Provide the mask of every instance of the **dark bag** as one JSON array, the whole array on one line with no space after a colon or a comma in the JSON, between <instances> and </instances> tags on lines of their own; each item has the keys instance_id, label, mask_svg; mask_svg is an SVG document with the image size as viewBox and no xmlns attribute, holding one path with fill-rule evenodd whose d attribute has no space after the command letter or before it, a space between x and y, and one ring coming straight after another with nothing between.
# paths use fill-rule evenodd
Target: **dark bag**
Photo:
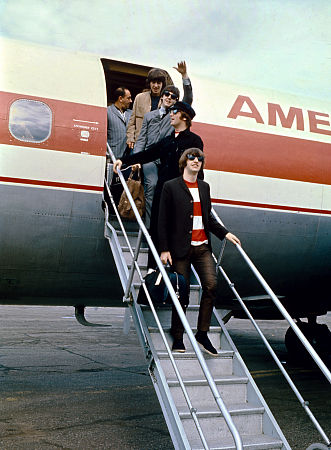
<instances>
[{"instance_id":1,"label":"dark bag","mask_svg":"<svg viewBox=\"0 0 331 450\"><path fill-rule=\"evenodd\" d=\"M140 169L138 169L138 179L134 180L132 177L134 172L132 170L127 181L127 185L136 206L141 217L145 211L145 202L144 189L141 180ZM121 217L130 220L136 220L136 218L131 205L128 199L127 195L125 191L123 191L118 205L118 210Z\"/></svg>"},{"instance_id":2,"label":"dark bag","mask_svg":"<svg viewBox=\"0 0 331 450\"><path fill-rule=\"evenodd\" d=\"M152 301L154 305L164 305L173 303L167 287L165 283L162 275L159 269L158 269L148 274L144 277L146 287L150 295ZM173 271L170 268L166 268L171 283L179 300L182 305L188 305L188 298L187 285L184 276ZM143 285L140 286L137 302L140 304L149 305Z\"/></svg>"}]
</instances>

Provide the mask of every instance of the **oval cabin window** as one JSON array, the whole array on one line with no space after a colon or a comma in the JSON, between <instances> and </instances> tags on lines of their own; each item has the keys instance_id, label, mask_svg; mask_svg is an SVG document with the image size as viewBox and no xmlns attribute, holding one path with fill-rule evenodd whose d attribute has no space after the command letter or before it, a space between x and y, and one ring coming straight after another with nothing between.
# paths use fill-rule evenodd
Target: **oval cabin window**
<instances>
[{"instance_id":1,"label":"oval cabin window","mask_svg":"<svg viewBox=\"0 0 331 450\"><path fill-rule=\"evenodd\" d=\"M18 140L26 142L33 142L40 143L46 141L50 135L51 131L52 117L51 109L45 103L38 101L26 99L15 100L10 108L9 117L9 129L11 134Z\"/></svg>"}]
</instances>

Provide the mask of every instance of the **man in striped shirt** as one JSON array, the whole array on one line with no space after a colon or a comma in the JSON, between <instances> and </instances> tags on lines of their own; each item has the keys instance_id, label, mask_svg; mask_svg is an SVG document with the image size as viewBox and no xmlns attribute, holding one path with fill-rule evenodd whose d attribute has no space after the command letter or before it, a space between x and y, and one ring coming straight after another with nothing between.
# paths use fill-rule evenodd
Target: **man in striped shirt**
<instances>
[{"instance_id":1,"label":"man in striped shirt","mask_svg":"<svg viewBox=\"0 0 331 450\"><path fill-rule=\"evenodd\" d=\"M204 165L204 154L199 148L190 148L183 153L179 161L179 167L183 175L165 183L161 194L158 228L159 248L161 252L161 261L165 264L170 263L175 271L184 275L189 289L191 264L195 267L200 279L203 290L201 300L198 319L196 339L202 348L208 353L217 356L217 351L210 342L207 333L209 329L213 307L216 296L216 269L211 250L210 231L221 239L225 238L234 244L240 244L239 239L216 221L211 213L210 189L208 184L197 177L200 170ZM185 352L185 347L183 341L183 327L175 308L173 307L172 315L171 332L174 340L172 350L179 352ZM182 304L184 312L187 306Z\"/></svg>"}]
</instances>

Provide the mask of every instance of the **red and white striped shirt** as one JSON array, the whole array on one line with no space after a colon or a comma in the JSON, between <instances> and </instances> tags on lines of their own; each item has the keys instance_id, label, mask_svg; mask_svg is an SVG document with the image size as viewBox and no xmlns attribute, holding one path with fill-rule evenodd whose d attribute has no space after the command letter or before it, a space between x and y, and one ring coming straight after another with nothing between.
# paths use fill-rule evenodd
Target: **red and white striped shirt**
<instances>
[{"instance_id":1,"label":"red and white striped shirt","mask_svg":"<svg viewBox=\"0 0 331 450\"><path fill-rule=\"evenodd\" d=\"M191 245L196 246L206 243L209 243L204 229L202 218L202 213L197 180L194 184L185 180L184 180L192 196L193 200L193 227L192 232Z\"/></svg>"}]
</instances>

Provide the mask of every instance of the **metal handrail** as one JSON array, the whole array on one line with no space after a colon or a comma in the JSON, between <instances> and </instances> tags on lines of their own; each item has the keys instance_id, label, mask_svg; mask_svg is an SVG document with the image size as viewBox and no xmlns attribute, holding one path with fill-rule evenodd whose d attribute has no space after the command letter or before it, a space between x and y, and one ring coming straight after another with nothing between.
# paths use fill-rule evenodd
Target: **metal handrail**
<instances>
[{"instance_id":1,"label":"metal handrail","mask_svg":"<svg viewBox=\"0 0 331 450\"><path fill-rule=\"evenodd\" d=\"M170 296L190 341L211 391L213 396L233 437L237 450L243 450L242 440L229 412L226 407L221 397L214 380L211 375L207 365L188 322L165 269L159 257L158 253L150 236L142 220L130 193L126 182L120 170L118 170L119 177L135 215L137 221L140 229L144 235L158 267L162 275ZM178 380L181 378L176 364L169 347L161 325L159 321L151 300L149 298L149 302L155 319L160 331L160 333L165 345ZM127 283L124 300L128 301L128 293L131 289L131 284ZM107 142L107 147L108 153L114 164L116 160ZM195 409L191 407L190 412L193 418L196 413ZM200 436L205 447L204 439L201 435L198 426L197 428ZM135 261L131 266L132 273L136 265ZM180 387L185 390L184 384ZM203 434L201 429L202 436Z\"/></svg>"},{"instance_id":2,"label":"metal handrail","mask_svg":"<svg viewBox=\"0 0 331 450\"><path fill-rule=\"evenodd\" d=\"M234 286L234 284L230 279L220 264L225 246L225 240L221 247L219 259L217 259L216 270L219 270L223 276L239 302L269 351L272 357L281 371L303 408L326 443L330 446L330 440L308 406L309 402L305 401L298 390L293 381L285 369L258 325ZM237 249L271 298L289 324L296 333L298 337L309 352L329 381L331 380L331 374L319 356L305 337L276 296L241 246L236 244ZM223 225L222 221L214 210L212 210L213 215L218 222ZM307 341L309 347L305 346ZM302 334L304 339L300 339ZM214 255L215 263L216 259Z\"/></svg>"},{"instance_id":3,"label":"metal handrail","mask_svg":"<svg viewBox=\"0 0 331 450\"><path fill-rule=\"evenodd\" d=\"M260 283L264 289L268 294L282 315L287 321L291 327L306 349L310 354L325 376L331 384L331 373L310 343L296 324L290 315L279 300L268 284L241 246L235 243L237 249ZM222 221L220 219L213 208L212 212L215 218L219 223L223 225Z\"/></svg>"}]
</instances>

